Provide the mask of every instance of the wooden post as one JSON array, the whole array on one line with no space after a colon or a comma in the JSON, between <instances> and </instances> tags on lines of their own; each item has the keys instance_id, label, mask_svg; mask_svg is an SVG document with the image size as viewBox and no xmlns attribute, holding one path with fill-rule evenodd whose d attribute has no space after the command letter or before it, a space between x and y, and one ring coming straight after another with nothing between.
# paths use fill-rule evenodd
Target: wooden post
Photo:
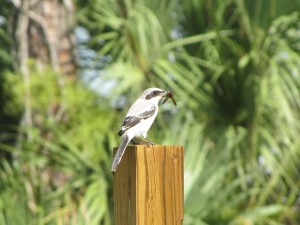
<instances>
[{"instance_id":1,"label":"wooden post","mask_svg":"<svg viewBox=\"0 0 300 225\"><path fill-rule=\"evenodd\" d=\"M183 146L139 145L134 146L128 146L124 154L120 164L114 176L114 225L182 225L183 221Z\"/></svg>"}]
</instances>

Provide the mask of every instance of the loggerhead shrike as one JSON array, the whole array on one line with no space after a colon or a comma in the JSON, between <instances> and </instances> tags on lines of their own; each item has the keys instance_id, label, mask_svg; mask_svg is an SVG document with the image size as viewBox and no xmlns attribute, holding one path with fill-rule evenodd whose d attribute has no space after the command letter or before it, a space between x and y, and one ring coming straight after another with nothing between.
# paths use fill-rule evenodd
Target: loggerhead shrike
<instances>
[{"instance_id":1,"label":"loggerhead shrike","mask_svg":"<svg viewBox=\"0 0 300 225\"><path fill-rule=\"evenodd\" d=\"M174 98L172 92L162 90L158 88L150 88L145 90L142 94L133 104L130 108L125 117L122 123L122 126L118 134L122 139L120 144L117 150L114 158L112 163L111 170L114 173L117 169L126 148L128 144L134 137L138 137L143 136L148 142L152 144L147 138L147 133L149 129L154 121L157 115L158 111L158 104L160 100L164 97L166 97L163 103L165 103L168 98L171 98L174 104L177 105Z\"/></svg>"}]
</instances>

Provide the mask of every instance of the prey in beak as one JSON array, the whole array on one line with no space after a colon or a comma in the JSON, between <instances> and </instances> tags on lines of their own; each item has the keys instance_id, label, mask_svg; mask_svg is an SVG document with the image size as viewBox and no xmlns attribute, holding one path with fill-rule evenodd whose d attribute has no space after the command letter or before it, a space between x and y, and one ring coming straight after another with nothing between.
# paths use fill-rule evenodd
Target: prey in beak
<instances>
[{"instance_id":1,"label":"prey in beak","mask_svg":"<svg viewBox=\"0 0 300 225\"><path fill-rule=\"evenodd\" d=\"M165 98L162 103L163 105L168 99L172 98L171 99L174 105L177 105L176 102L176 101L172 92L170 91L166 91L163 97L165 97Z\"/></svg>"}]
</instances>

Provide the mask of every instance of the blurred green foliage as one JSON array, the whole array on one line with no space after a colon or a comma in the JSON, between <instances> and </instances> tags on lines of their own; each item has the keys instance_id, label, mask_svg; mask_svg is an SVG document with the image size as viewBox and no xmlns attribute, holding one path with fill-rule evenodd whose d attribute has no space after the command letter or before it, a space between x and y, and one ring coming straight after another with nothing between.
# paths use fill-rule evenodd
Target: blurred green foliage
<instances>
[{"instance_id":1,"label":"blurred green foliage","mask_svg":"<svg viewBox=\"0 0 300 225\"><path fill-rule=\"evenodd\" d=\"M77 0L77 12L78 24L86 29L91 37L86 46L97 52L101 58L107 59L99 74L102 81L112 81L116 85L105 95L98 95L80 80L75 82L49 68L39 69L30 61L30 89L31 107L33 122L31 127L22 125L5 127L0 138L0 194L0 225L40 224L112 224L112 177L109 171L112 148L118 144L116 133L122 118L131 103L142 90L150 86L172 89L178 102L177 108L167 104L161 107L161 112L149 133L150 138L156 143L184 145L185 151L185 210L184 225L218 224L239 225L263 225L300 224L300 141L298 137L300 132L300 78L300 27L299 0L280 1L276 0L265 1L223 0L210 1L144 0L134 1L93 0L88 2ZM11 69L11 62L5 61L9 72L1 70L2 88L1 93L5 98L4 112L22 121L21 113L24 107L24 84L20 75ZM5 39L9 40L6 30L0 27ZM100 84L98 90L108 88ZM9 48L5 52L9 57Z\"/></svg>"},{"instance_id":2,"label":"blurred green foliage","mask_svg":"<svg viewBox=\"0 0 300 225\"><path fill-rule=\"evenodd\" d=\"M65 223L75 224L70 221L77 221L78 224L98 224L101 219L107 224L110 224L109 207L111 199L110 189L111 181L110 173L107 169L110 163L110 149L118 143L108 141L111 130L118 116L109 108L108 100L101 98L79 82L75 83L59 74L64 81L64 87L59 87L56 74L49 68L39 72L32 69L30 87L32 98L33 126L30 128L20 127L17 138L18 142L16 146L0 145L1 150L12 154L13 160L2 159L0 164L1 172L1 197L1 224L53 224ZM11 91L15 97L13 104L22 104L23 94L22 77L7 73L7 85L13 87ZM27 218L16 217L12 210L16 208ZM22 201L18 201L19 196Z\"/></svg>"}]
</instances>

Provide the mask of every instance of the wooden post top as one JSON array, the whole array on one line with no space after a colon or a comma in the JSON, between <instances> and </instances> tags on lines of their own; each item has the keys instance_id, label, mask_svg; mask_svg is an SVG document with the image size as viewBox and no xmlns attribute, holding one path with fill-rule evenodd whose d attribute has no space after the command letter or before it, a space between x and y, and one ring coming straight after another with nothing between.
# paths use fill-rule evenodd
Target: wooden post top
<instances>
[{"instance_id":1,"label":"wooden post top","mask_svg":"<svg viewBox=\"0 0 300 225\"><path fill-rule=\"evenodd\" d=\"M127 146L120 164L114 176L114 225L182 225L183 219L183 146L146 145Z\"/></svg>"}]
</instances>

